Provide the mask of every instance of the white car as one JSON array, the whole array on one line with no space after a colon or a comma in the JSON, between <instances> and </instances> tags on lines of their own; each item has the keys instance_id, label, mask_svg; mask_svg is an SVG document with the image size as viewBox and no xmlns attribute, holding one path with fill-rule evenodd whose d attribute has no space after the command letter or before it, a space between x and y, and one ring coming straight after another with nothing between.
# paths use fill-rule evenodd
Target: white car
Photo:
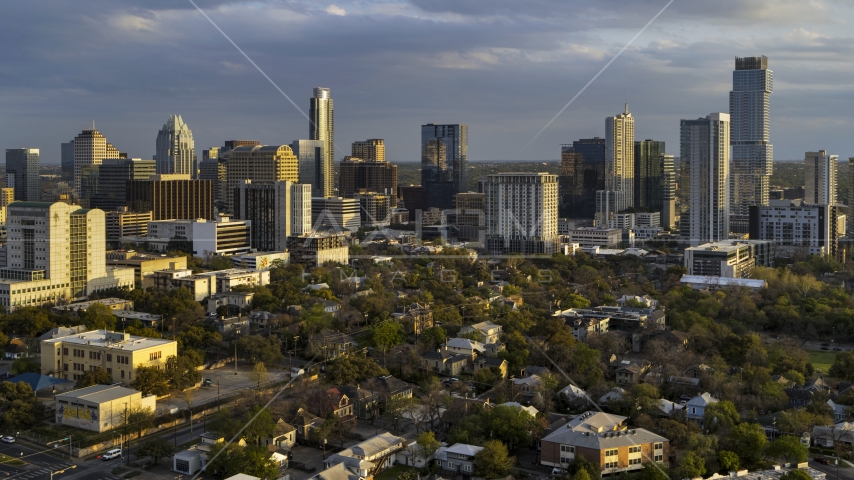
<instances>
[{"instance_id":1,"label":"white car","mask_svg":"<svg viewBox=\"0 0 854 480\"><path fill-rule=\"evenodd\" d=\"M1 438L0 437L0 441L1 441L4 443L15 443L16 441L15 437L9 436L5 436Z\"/></svg>"},{"instance_id":2,"label":"white car","mask_svg":"<svg viewBox=\"0 0 854 480\"><path fill-rule=\"evenodd\" d=\"M117 457L121 457L121 449L111 449L104 453L101 458L105 461L107 461Z\"/></svg>"}]
</instances>

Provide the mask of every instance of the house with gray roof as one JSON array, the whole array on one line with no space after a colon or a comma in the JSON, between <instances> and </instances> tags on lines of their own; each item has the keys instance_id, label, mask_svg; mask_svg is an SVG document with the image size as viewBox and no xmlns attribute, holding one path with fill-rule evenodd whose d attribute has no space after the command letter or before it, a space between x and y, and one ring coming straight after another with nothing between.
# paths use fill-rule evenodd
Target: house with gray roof
<instances>
[{"instance_id":1,"label":"house with gray roof","mask_svg":"<svg viewBox=\"0 0 854 480\"><path fill-rule=\"evenodd\" d=\"M483 449L483 447L459 443L447 447L440 447L435 455L434 460L439 469L439 476L449 476L453 477L460 475L467 477L473 476L474 468L474 456Z\"/></svg>"}]
</instances>

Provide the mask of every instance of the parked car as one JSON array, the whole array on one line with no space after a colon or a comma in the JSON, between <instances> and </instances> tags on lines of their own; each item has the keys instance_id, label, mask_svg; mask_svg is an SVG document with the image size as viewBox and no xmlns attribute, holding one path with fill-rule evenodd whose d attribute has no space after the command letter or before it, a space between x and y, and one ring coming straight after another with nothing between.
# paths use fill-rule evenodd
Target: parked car
<instances>
[{"instance_id":1,"label":"parked car","mask_svg":"<svg viewBox=\"0 0 854 480\"><path fill-rule=\"evenodd\" d=\"M212 382L210 378L206 378L204 381L203 385L207 387L207 386L211 386Z\"/></svg>"},{"instance_id":2,"label":"parked car","mask_svg":"<svg viewBox=\"0 0 854 480\"><path fill-rule=\"evenodd\" d=\"M830 463L828 459L824 457L815 457L813 460L818 463L820 463L825 465L829 465Z\"/></svg>"},{"instance_id":3,"label":"parked car","mask_svg":"<svg viewBox=\"0 0 854 480\"><path fill-rule=\"evenodd\" d=\"M295 367L294 366L291 370L291 377L294 378L305 374L305 370L301 368Z\"/></svg>"},{"instance_id":4,"label":"parked car","mask_svg":"<svg viewBox=\"0 0 854 480\"><path fill-rule=\"evenodd\" d=\"M9 436L3 436L0 440L1 441L4 443L15 443L16 441L15 437Z\"/></svg>"}]
</instances>

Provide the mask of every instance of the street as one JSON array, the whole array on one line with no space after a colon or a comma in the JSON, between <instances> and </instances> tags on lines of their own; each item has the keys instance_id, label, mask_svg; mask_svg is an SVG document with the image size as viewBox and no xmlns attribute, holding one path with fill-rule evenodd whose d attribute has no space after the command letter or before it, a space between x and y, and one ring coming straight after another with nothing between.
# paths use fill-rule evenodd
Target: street
<instances>
[{"instance_id":1,"label":"street","mask_svg":"<svg viewBox=\"0 0 854 480\"><path fill-rule=\"evenodd\" d=\"M64 479L111 480L119 480L121 477L109 473L119 462L104 462L112 465L99 465L93 462L72 461L66 456L57 456L51 453L44 453L49 447L38 449L19 443L11 444L0 444L0 452L13 458L20 458L29 465L19 467L0 465L0 478L27 480L49 479L51 472L55 472L76 464L77 467L62 474L54 475L56 480Z\"/></svg>"}]
</instances>

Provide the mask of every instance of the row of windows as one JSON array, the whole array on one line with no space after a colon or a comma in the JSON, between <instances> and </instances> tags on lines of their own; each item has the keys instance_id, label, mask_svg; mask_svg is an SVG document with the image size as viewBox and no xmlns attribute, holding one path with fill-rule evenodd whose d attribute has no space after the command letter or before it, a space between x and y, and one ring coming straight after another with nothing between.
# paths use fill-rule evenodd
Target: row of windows
<instances>
[{"instance_id":1,"label":"row of windows","mask_svg":"<svg viewBox=\"0 0 854 480\"><path fill-rule=\"evenodd\" d=\"M605 452L605 456L614 456L618 455L618 451L617 449L614 449L610 450L606 450Z\"/></svg>"},{"instance_id":2,"label":"row of windows","mask_svg":"<svg viewBox=\"0 0 854 480\"><path fill-rule=\"evenodd\" d=\"M162 352L160 351L156 351L158 352L154 352L150 353L150 359L151 361L159 359L162 357Z\"/></svg>"},{"instance_id":3,"label":"row of windows","mask_svg":"<svg viewBox=\"0 0 854 480\"><path fill-rule=\"evenodd\" d=\"M640 453L641 451L641 447L639 446L631 446L633 447L629 447L629 453Z\"/></svg>"}]
</instances>

